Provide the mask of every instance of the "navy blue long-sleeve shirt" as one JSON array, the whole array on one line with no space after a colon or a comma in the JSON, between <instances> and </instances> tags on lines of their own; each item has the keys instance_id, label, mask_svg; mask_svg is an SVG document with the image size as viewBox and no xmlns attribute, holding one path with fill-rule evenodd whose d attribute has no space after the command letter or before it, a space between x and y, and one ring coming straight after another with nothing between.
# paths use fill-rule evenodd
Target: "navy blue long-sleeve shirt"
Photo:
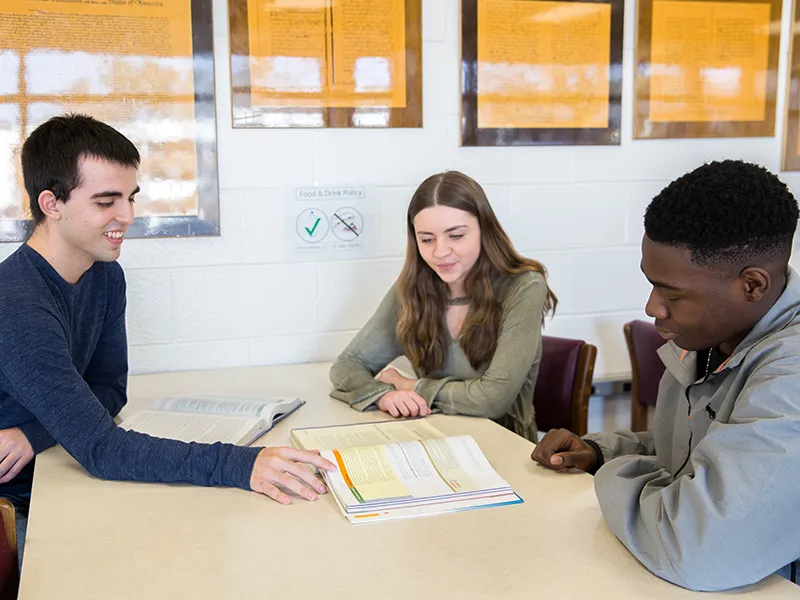
<instances>
[{"instance_id":1,"label":"navy blue long-sleeve shirt","mask_svg":"<svg viewBox=\"0 0 800 600\"><path fill-rule=\"evenodd\" d=\"M0 264L0 429L19 427L26 435L36 454L58 442L91 474L105 479L188 483L205 486L222 485L249 489L250 476L259 448L243 448L227 444L196 444L156 438L119 428L113 419L126 403L127 361L125 279L119 263L95 263L76 284L67 283L40 254L25 244ZM29 487L29 481L15 481L0 485L0 493L19 493L20 483Z\"/></svg>"}]
</instances>

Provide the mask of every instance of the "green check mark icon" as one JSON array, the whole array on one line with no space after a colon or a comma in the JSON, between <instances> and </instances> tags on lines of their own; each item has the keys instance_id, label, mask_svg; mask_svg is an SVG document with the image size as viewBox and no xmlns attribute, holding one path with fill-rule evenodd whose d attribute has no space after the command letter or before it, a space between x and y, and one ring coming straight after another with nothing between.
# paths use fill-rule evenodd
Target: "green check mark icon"
<instances>
[{"instance_id":1,"label":"green check mark icon","mask_svg":"<svg viewBox=\"0 0 800 600\"><path fill-rule=\"evenodd\" d=\"M304 228L310 237L313 236L318 226L321 221L321 218L317 218L314 224L311 228L306 227Z\"/></svg>"}]
</instances>

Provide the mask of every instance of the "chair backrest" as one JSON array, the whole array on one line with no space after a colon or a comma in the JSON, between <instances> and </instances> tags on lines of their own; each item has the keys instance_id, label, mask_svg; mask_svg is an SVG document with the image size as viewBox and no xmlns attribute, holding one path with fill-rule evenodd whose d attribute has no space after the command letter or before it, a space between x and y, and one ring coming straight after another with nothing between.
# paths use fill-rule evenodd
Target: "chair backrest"
<instances>
[{"instance_id":1,"label":"chair backrest","mask_svg":"<svg viewBox=\"0 0 800 600\"><path fill-rule=\"evenodd\" d=\"M11 600L16 598L19 584L18 561L16 547L16 528L13 505L6 499L0 499L0 600Z\"/></svg>"},{"instance_id":2,"label":"chair backrest","mask_svg":"<svg viewBox=\"0 0 800 600\"><path fill-rule=\"evenodd\" d=\"M538 429L542 431L558 428L568 429L578 435L586 435L588 423L588 404L592 386L592 379L597 351L596 347L581 340L542 336L542 354L539 372L534 392L534 405Z\"/></svg>"},{"instance_id":3,"label":"chair backrest","mask_svg":"<svg viewBox=\"0 0 800 600\"><path fill-rule=\"evenodd\" d=\"M665 368L656 351L666 342L657 332L654 325L650 322L639 320L634 320L624 325L624 331L632 368L632 408L631 427L633 431L643 431L647 429L647 422L648 406L655 406L658 392L659 383Z\"/></svg>"}]
</instances>

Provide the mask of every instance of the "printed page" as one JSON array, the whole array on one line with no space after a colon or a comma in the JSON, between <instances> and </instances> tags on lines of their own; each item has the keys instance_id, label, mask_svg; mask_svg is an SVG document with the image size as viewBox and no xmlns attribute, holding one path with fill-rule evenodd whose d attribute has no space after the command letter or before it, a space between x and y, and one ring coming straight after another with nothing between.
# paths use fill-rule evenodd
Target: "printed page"
<instances>
[{"instance_id":1,"label":"printed page","mask_svg":"<svg viewBox=\"0 0 800 600\"><path fill-rule=\"evenodd\" d=\"M433 440L431 445L421 441L389 443L378 446L354 447L322 452L324 456L336 463L340 470L331 477L334 490L346 506L369 505L407 505L455 495L475 495L498 489L510 491L510 487L494 472L472 438L464 436L455 438L451 446L447 440ZM471 475L480 478L480 485Z\"/></svg>"},{"instance_id":2,"label":"printed page","mask_svg":"<svg viewBox=\"0 0 800 600\"><path fill-rule=\"evenodd\" d=\"M377 105L376 106L406 107L405 20L405 0L336 0L329 5L332 19L331 48L331 59L328 72L331 95L328 105L342 107Z\"/></svg>"},{"instance_id":3,"label":"printed page","mask_svg":"<svg viewBox=\"0 0 800 600\"><path fill-rule=\"evenodd\" d=\"M611 6L607 3L510 0L478 0L478 47L478 126L482 128L603 128L608 126L609 114L610 43L611 35Z\"/></svg>"},{"instance_id":4,"label":"printed page","mask_svg":"<svg viewBox=\"0 0 800 600\"><path fill-rule=\"evenodd\" d=\"M419 442L403 442L374 446L355 447L323 452L323 456L336 463L339 469L332 477L334 487L346 506L375 502L405 500L433 496L450 495L454 492L437 473Z\"/></svg>"},{"instance_id":5,"label":"printed page","mask_svg":"<svg viewBox=\"0 0 800 600\"><path fill-rule=\"evenodd\" d=\"M172 439L187 442L209 443L220 442L246 445L253 441L264 429L264 421L259 418L246 419L220 416L196 415L158 411L138 411L121 423L121 427L156 437Z\"/></svg>"},{"instance_id":6,"label":"printed page","mask_svg":"<svg viewBox=\"0 0 800 600\"><path fill-rule=\"evenodd\" d=\"M288 3L277 0L248 0L248 23L250 50L251 99L253 106L323 106L323 99L328 93L328 35L329 26L325 0L306 0Z\"/></svg>"},{"instance_id":7,"label":"printed page","mask_svg":"<svg viewBox=\"0 0 800 600\"><path fill-rule=\"evenodd\" d=\"M279 403L289 404L297 400L294 398L286 397L263 398L240 396L220 396L201 394L158 399L154 400L151 405L151 409L163 411L212 414L236 416L269 417Z\"/></svg>"},{"instance_id":8,"label":"printed page","mask_svg":"<svg viewBox=\"0 0 800 600\"><path fill-rule=\"evenodd\" d=\"M196 125L195 86L191 0L128 1L112 0L2 0L0 4L0 53L9 61L0 68L3 113L0 117L0 130L12 139L23 138L46 116L74 112L89 114L122 130L138 148L142 157L139 183L142 189L136 200L136 217L199 215L197 180L207 176L198 171L196 139L206 135L202 125ZM22 186L21 171L15 172L19 161L9 157L0 180L0 212L13 218L25 218L27 197ZM5 205L11 198L19 208ZM16 146L16 142L4 142L3 146ZM204 57L201 69L211 60ZM8 117L20 112L26 117ZM20 120L28 130L19 130Z\"/></svg>"},{"instance_id":9,"label":"printed page","mask_svg":"<svg viewBox=\"0 0 800 600\"><path fill-rule=\"evenodd\" d=\"M657 0L653 2L650 87L650 121L660 122L762 121L765 116L770 26L770 4L749 2L700 2Z\"/></svg>"},{"instance_id":10,"label":"printed page","mask_svg":"<svg viewBox=\"0 0 800 600\"><path fill-rule=\"evenodd\" d=\"M470 436L456 436L435 440L425 440L421 442L433 464L442 478L446 480L455 492L467 492L494 489L510 489L509 484L499 476L488 461L475 440Z\"/></svg>"},{"instance_id":11,"label":"printed page","mask_svg":"<svg viewBox=\"0 0 800 600\"><path fill-rule=\"evenodd\" d=\"M291 2L280 0L248 0L248 31L251 57L249 61L252 105L260 107L348 108L377 106L406 107L406 57L405 0L298 0Z\"/></svg>"},{"instance_id":12,"label":"printed page","mask_svg":"<svg viewBox=\"0 0 800 600\"><path fill-rule=\"evenodd\" d=\"M298 447L309 449L328 450L375 445L392 442L413 441L427 439L439 439L444 438L445 434L423 419L410 419L358 424L334 427L326 427L302 429L296 429L292 431L293 440Z\"/></svg>"}]
</instances>

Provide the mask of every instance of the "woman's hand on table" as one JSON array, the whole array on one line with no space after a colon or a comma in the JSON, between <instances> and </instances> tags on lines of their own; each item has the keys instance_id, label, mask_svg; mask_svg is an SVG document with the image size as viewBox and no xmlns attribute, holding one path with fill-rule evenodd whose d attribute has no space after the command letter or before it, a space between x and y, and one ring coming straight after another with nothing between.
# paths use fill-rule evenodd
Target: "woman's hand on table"
<instances>
[{"instance_id":1,"label":"woman's hand on table","mask_svg":"<svg viewBox=\"0 0 800 600\"><path fill-rule=\"evenodd\" d=\"M380 410L389 414L394 417L407 417L426 416L432 412L423 398L413 391L396 390L385 393L377 402L377 406Z\"/></svg>"},{"instance_id":2,"label":"woman's hand on table","mask_svg":"<svg viewBox=\"0 0 800 600\"><path fill-rule=\"evenodd\" d=\"M417 380L405 377L392 367L387 367L376 376L377 381L384 383L393 385L398 390L409 391L413 391L413 387Z\"/></svg>"}]
</instances>

